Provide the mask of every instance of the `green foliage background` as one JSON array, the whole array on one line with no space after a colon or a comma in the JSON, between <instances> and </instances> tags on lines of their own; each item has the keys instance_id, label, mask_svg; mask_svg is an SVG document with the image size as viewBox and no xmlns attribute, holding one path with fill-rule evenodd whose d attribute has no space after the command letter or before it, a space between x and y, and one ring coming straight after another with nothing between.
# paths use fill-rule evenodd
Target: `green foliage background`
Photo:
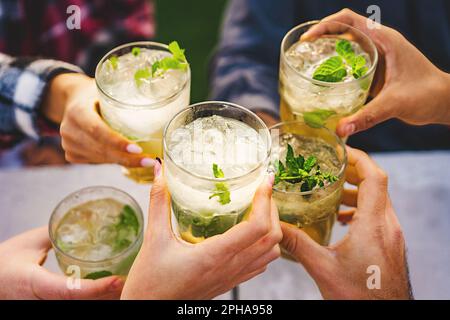
<instances>
[{"instance_id":1,"label":"green foliage background","mask_svg":"<svg viewBox=\"0 0 450 320\"><path fill-rule=\"evenodd\" d=\"M217 43L223 14L227 1L225 0L155 0L157 25L156 36L155 40L159 42L168 43L174 40L178 41L181 47L186 49L186 56L191 65L192 73L192 78L191 101L194 103L208 99L208 64L212 53Z\"/></svg>"}]
</instances>

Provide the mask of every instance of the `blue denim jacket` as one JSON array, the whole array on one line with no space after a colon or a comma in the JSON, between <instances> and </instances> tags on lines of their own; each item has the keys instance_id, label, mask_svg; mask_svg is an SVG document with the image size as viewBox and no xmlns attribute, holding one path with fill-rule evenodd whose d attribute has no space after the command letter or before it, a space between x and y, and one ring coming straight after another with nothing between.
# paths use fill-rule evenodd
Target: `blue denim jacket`
<instances>
[{"instance_id":1,"label":"blue denim jacket","mask_svg":"<svg viewBox=\"0 0 450 320\"><path fill-rule=\"evenodd\" d=\"M363 15L367 15L366 11L369 5L377 4L381 10L381 22L398 30L424 53L432 62L445 71L450 71L450 0L361 0L355 1L325 0L231 0L225 18L220 43L211 65L211 86L212 98L218 100L226 100L241 104L255 111L265 111L277 116L279 103L278 88L278 71L280 46L283 36L294 26L307 21L320 19L347 7ZM436 125L420 127L409 126L397 120L390 120L367 131L351 137L349 141L351 145L370 151L412 150L435 149L450 149L450 127Z\"/></svg>"}]
</instances>

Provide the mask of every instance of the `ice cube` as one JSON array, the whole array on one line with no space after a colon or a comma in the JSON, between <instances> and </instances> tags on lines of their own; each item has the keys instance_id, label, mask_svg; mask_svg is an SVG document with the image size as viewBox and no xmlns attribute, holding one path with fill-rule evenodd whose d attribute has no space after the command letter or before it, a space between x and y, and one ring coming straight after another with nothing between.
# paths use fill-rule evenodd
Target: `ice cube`
<instances>
[{"instance_id":1,"label":"ice cube","mask_svg":"<svg viewBox=\"0 0 450 320\"><path fill-rule=\"evenodd\" d=\"M79 224L64 224L59 227L57 232L59 240L66 244L75 245L85 243L91 241L90 235L88 230L84 228Z\"/></svg>"},{"instance_id":2,"label":"ice cube","mask_svg":"<svg viewBox=\"0 0 450 320\"><path fill-rule=\"evenodd\" d=\"M180 70L168 70L163 74L159 76L143 81L142 82L138 89L143 95L150 99L159 100L171 97L173 95L180 90L185 80L185 72Z\"/></svg>"}]
</instances>

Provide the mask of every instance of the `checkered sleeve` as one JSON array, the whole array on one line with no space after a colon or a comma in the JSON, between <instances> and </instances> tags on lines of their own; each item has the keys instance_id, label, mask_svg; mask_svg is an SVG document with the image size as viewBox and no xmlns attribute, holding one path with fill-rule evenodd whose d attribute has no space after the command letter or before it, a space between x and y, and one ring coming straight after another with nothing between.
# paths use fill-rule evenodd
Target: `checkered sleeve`
<instances>
[{"instance_id":1,"label":"checkered sleeve","mask_svg":"<svg viewBox=\"0 0 450 320\"><path fill-rule=\"evenodd\" d=\"M55 60L20 57L16 58L0 53L0 135L13 136L19 136L24 135L36 139L40 138L42 129L40 124L43 117L39 110L49 81L55 76L62 73L75 72L83 72L80 68L70 64Z\"/></svg>"}]
</instances>

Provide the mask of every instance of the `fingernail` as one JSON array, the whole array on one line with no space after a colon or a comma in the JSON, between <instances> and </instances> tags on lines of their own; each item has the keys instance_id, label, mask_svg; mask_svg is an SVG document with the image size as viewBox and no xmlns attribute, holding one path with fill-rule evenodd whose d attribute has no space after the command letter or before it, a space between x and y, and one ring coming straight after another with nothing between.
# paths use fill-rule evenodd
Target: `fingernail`
<instances>
[{"instance_id":1,"label":"fingernail","mask_svg":"<svg viewBox=\"0 0 450 320\"><path fill-rule=\"evenodd\" d=\"M156 162L154 166L154 177L157 178L161 176L162 168L161 164L158 162Z\"/></svg>"},{"instance_id":2,"label":"fingernail","mask_svg":"<svg viewBox=\"0 0 450 320\"><path fill-rule=\"evenodd\" d=\"M149 158L143 158L140 163L141 163L142 168L143 167L151 167L156 166L154 165L158 162L156 160Z\"/></svg>"},{"instance_id":3,"label":"fingernail","mask_svg":"<svg viewBox=\"0 0 450 320\"><path fill-rule=\"evenodd\" d=\"M274 173L272 172L273 173L269 173L268 178L268 184L272 189L274 182Z\"/></svg>"},{"instance_id":4,"label":"fingernail","mask_svg":"<svg viewBox=\"0 0 450 320\"><path fill-rule=\"evenodd\" d=\"M353 123L349 123L351 124L346 125L344 131L346 136L349 136L355 132L356 128L355 124Z\"/></svg>"},{"instance_id":5,"label":"fingernail","mask_svg":"<svg viewBox=\"0 0 450 320\"><path fill-rule=\"evenodd\" d=\"M139 146L135 144L129 144L126 149L127 151L128 152L134 154L139 154L143 152L142 148Z\"/></svg>"},{"instance_id":6,"label":"fingernail","mask_svg":"<svg viewBox=\"0 0 450 320\"><path fill-rule=\"evenodd\" d=\"M162 163L162 162L160 158L158 157L156 157L156 159L161 165Z\"/></svg>"}]
</instances>

